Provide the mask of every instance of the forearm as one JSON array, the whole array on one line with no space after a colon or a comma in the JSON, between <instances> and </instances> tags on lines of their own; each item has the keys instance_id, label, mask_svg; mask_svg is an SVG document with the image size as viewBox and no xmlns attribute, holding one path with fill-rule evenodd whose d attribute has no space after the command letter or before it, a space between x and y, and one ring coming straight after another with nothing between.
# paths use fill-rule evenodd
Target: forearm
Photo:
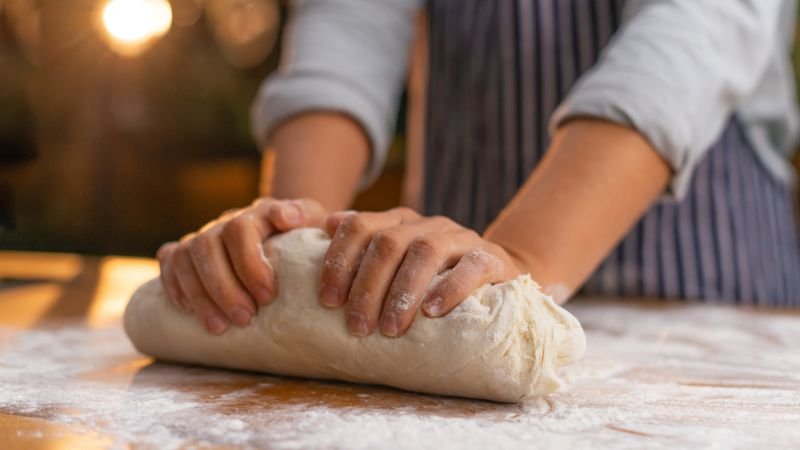
<instances>
[{"instance_id":1,"label":"forearm","mask_svg":"<svg viewBox=\"0 0 800 450\"><path fill-rule=\"evenodd\" d=\"M315 112L294 117L278 127L271 137L262 168L262 195L270 195L277 198L289 198L308 197L316 200L330 212L348 208L356 195L358 186L369 159L369 144L365 134L355 121L341 114L325 112Z\"/></svg>"},{"instance_id":2,"label":"forearm","mask_svg":"<svg viewBox=\"0 0 800 450\"><path fill-rule=\"evenodd\" d=\"M267 153L266 163L275 155L275 171L266 169L261 191L281 197L306 196L316 198L331 210L349 207L360 181L370 182L377 177L391 143L397 110L406 70L408 53L413 31L413 17L421 5L421 0L388 0L375 2L344 0L307 0L291 2L289 22L285 29L280 70L273 72L262 85L251 112L254 137L262 148L276 149ZM336 111L342 114L323 114L319 111ZM308 126L306 122L326 122Z\"/></svg>"},{"instance_id":3,"label":"forearm","mask_svg":"<svg viewBox=\"0 0 800 450\"><path fill-rule=\"evenodd\" d=\"M484 234L487 239L504 247L544 288L562 299L579 287L665 188L671 173L669 166L643 137L631 129L606 122L580 119L566 123L558 130L544 159L512 200Z\"/></svg>"}]
</instances>

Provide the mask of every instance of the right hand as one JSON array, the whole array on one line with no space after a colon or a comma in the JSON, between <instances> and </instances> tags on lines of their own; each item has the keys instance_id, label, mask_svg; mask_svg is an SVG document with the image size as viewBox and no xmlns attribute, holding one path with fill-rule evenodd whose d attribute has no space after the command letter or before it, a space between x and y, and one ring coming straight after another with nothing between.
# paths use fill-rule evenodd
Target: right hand
<instances>
[{"instance_id":1,"label":"right hand","mask_svg":"<svg viewBox=\"0 0 800 450\"><path fill-rule=\"evenodd\" d=\"M220 334L226 331L232 323L242 327L248 325L257 312L257 307L269 304L278 292L275 275L263 251L263 242L272 235L302 227L323 227L327 212L318 202L308 199L282 200L266 197L254 201L249 207L227 212L198 231L187 235L177 242L168 242L159 249L156 256L160 263L162 284L171 301L183 311L194 314L212 334Z\"/></svg>"}]
</instances>

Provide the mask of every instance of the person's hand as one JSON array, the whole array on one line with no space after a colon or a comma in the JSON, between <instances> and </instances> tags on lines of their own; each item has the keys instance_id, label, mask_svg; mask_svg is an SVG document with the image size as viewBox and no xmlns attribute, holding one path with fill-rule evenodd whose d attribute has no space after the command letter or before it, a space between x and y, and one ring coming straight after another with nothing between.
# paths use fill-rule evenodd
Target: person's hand
<instances>
[{"instance_id":1,"label":"person's hand","mask_svg":"<svg viewBox=\"0 0 800 450\"><path fill-rule=\"evenodd\" d=\"M259 306L268 305L278 292L272 268L263 251L263 242L269 236L292 229L311 226L322 227L327 213L321 205L311 199L279 200L267 197L256 200L246 208L229 211L197 232L185 236L178 242L165 243L157 252L161 270L160 276L166 292L173 303L184 311L195 314L208 330L215 334L222 334L232 323L240 326L249 325Z\"/></svg>"},{"instance_id":2,"label":"person's hand","mask_svg":"<svg viewBox=\"0 0 800 450\"><path fill-rule=\"evenodd\" d=\"M320 302L329 308L346 307L347 326L351 334L365 336L374 332L379 327L384 335L392 337L401 336L408 330L419 308L430 318L446 315L474 290L484 284L504 281L515 277L521 273L521 267L511 255L501 247L485 240L477 233L443 217L424 217L407 208L400 208L380 213L364 213L340 212L332 214L326 221L326 230L333 239L324 259L320 287ZM429 286L436 275L448 269L451 269L428 293Z\"/></svg>"}]
</instances>

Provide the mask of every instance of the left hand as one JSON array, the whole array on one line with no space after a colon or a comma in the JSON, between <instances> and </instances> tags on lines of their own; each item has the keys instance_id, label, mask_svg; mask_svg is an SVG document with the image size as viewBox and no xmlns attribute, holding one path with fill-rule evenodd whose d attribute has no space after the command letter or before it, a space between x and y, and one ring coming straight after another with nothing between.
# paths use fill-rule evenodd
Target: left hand
<instances>
[{"instance_id":1,"label":"left hand","mask_svg":"<svg viewBox=\"0 0 800 450\"><path fill-rule=\"evenodd\" d=\"M374 332L379 326L384 335L392 337L401 336L408 330L420 306L427 317L439 317L448 313L459 304L475 289L485 284L506 281L522 273L521 266L503 247L485 240L477 233L441 216L425 217L407 208L396 208L386 212L370 213L341 212L332 214L327 220L326 229L333 239L325 257L321 277L320 298L323 305L333 308L347 306L347 325L351 334L363 337ZM452 270L428 292L428 288L434 276L447 269Z\"/></svg>"}]
</instances>

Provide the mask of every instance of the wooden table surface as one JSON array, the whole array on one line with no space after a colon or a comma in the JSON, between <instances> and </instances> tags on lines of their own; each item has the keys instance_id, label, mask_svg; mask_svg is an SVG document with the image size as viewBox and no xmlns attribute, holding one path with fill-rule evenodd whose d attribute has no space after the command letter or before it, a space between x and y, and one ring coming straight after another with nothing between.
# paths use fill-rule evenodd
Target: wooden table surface
<instances>
[{"instance_id":1,"label":"wooden table surface","mask_svg":"<svg viewBox=\"0 0 800 450\"><path fill-rule=\"evenodd\" d=\"M183 448L512 448L800 448L800 314L794 312L758 311L717 306L646 301L611 302L580 299L567 305L587 331L588 353L580 363L560 370L565 386L557 393L517 405L420 395L376 387L285 378L264 375L158 363L135 352L122 331L120 317L130 293L139 284L158 273L154 261L145 259L0 252L0 449Z\"/></svg>"}]
</instances>

